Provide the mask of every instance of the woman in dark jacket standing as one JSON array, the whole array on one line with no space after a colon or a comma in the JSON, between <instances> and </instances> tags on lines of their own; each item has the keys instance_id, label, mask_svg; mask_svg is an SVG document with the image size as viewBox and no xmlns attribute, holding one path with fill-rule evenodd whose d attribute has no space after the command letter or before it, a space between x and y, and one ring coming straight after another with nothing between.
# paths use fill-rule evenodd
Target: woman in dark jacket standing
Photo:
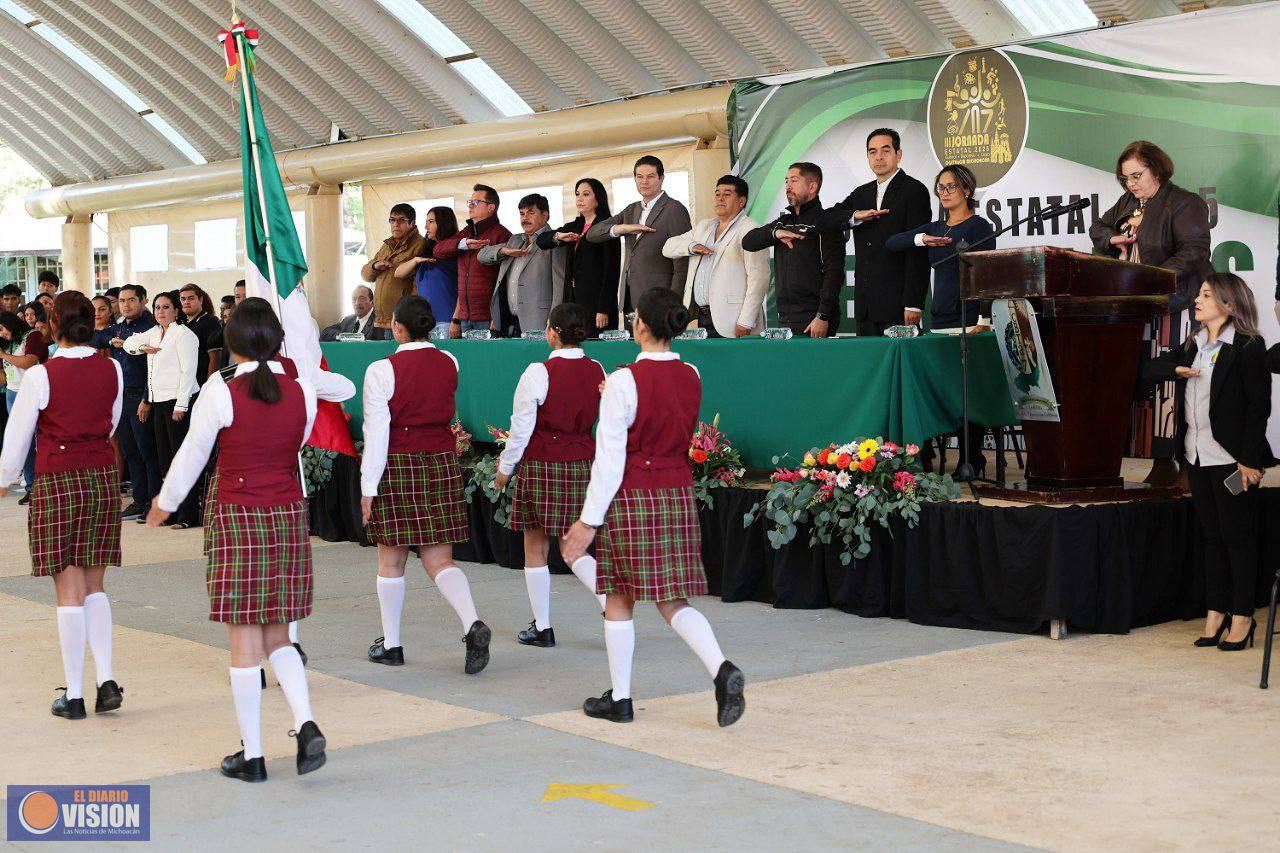
<instances>
[{"instance_id":1,"label":"woman in dark jacket standing","mask_svg":"<svg viewBox=\"0 0 1280 853\"><path fill-rule=\"evenodd\" d=\"M1206 278L1194 303L1195 318L1203 327L1183 346L1147 364L1146 374L1151 381L1176 381L1182 400L1182 418L1178 428L1177 452L1187 465L1193 503L1204 534L1207 610L1204 631L1194 645L1236 651L1252 644L1256 623L1253 617L1259 557L1260 494L1257 488L1265 469L1275 462L1265 433L1271 408L1271 377L1268 371L1266 346L1258 330L1255 302L1246 283L1236 275L1216 272Z\"/></svg>"},{"instance_id":2,"label":"woman in dark jacket standing","mask_svg":"<svg viewBox=\"0 0 1280 853\"><path fill-rule=\"evenodd\" d=\"M575 184L575 205L579 213L577 218L555 230L543 232L536 241L540 249L549 250L562 246L567 250L564 291L562 302L577 303L586 307L594 316L594 327L588 336L595 339L601 330L617 328L617 296L621 265L621 243L617 239L594 244L582 238L593 224L611 216L607 193L602 183L594 178L582 178Z\"/></svg>"}]
</instances>

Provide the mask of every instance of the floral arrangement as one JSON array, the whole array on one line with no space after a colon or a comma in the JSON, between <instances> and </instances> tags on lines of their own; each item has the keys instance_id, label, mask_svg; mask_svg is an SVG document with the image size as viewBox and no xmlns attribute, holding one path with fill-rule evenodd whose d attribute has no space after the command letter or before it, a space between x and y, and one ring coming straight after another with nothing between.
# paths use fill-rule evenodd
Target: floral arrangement
<instances>
[{"instance_id":1,"label":"floral arrangement","mask_svg":"<svg viewBox=\"0 0 1280 853\"><path fill-rule=\"evenodd\" d=\"M718 428L718 413L711 424L699 422L690 444L689 455L693 467L695 493L698 500L708 508L714 507L712 489L739 485L745 472L739 451L732 446L727 437Z\"/></svg>"},{"instance_id":2,"label":"floral arrangement","mask_svg":"<svg viewBox=\"0 0 1280 853\"><path fill-rule=\"evenodd\" d=\"M762 512L772 527L767 534L775 550L796 538L800 524L811 523L810 545L842 541L841 562L846 565L870 554L872 527L877 524L887 529L893 516L904 518L912 528L918 523L921 503L959 498L959 487L946 475L924 473L919 461L919 447L911 443L904 448L892 442L866 438L838 446L834 444L807 452L798 468L776 468L766 499L745 515L744 526L749 526Z\"/></svg>"},{"instance_id":3,"label":"floral arrangement","mask_svg":"<svg viewBox=\"0 0 1280 853\"><path fill-rule=\"evenodd\" d=\"M499 453L482 454L476 461L466 484L465 492L468 502L478 488L495 506L494 520L504 528L508 525L515 485L513 476L502 490L495 486L501 449L507 445L508 432L488 425L487 429L493 441L499 448Z\"/></svg>"},{"instance_id":4,"label":"floral arrangement","mask_svg":"<svg viewBox=\"0 0 1280 853\"><path fill-rule=\"evenodd\" d=\"M456 415L450 426L450 430L454 437L456 452L460 460L466 458L468 454L472 451L472 441L473 435L465 430L459 418Z\"/></svg>"},{"instance_id":5,"label":"floral arrangement","mask_svg":"<svg viewBox=\"0 0 1280 853\"><path fill-rule=\"evenodd\" d=\"M300 451L304 481L307 495L313 496L332 481L334 465L338 455L336 451L321 449L305 444Z\"/></svg>"}]
</instances>

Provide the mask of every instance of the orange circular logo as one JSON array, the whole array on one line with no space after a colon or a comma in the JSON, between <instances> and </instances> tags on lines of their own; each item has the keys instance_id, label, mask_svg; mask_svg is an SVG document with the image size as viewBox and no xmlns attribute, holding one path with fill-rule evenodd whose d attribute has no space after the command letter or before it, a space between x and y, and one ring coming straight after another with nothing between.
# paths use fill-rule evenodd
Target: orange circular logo
<instances>
[{"instance_id":1,"label":"orange circular logo","mask_svg":"<svg viewBox=\"0 0 1280 853\"><path fill-rule=\"evenodd\" d=\"M24 797L20 804L19 811L20 822L25 830L33 834L44 834L53 829L58 819L58 805L51 795L42 791L32 791Z\"/></svg>"}]
</instances>

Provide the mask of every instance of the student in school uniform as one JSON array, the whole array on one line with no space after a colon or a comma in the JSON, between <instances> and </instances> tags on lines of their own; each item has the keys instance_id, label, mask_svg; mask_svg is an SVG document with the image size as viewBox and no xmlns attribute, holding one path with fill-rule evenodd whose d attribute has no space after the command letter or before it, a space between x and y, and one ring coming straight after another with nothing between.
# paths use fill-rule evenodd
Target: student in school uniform
<instances>
[{"instance_id":1,"label":"student in school uniform","mask_svg":"<svg viewBox=\"0 0 1280 853\"><path fill-rule=\"evenodd\" d=\"M313 719L305 668L288 635L288 623L307 617L312 609L312 555L297 455L314 424L317 394L308 380L290 378L275 359L285 334L269 302L253 296L236 308L224 331L224 343L237 367L230 381L217 374L207 381L193 409L189 430L146 520L154 528L176 511L203 472L214 446L218 446L216 499L209 520L208 588L212 621L227 623L231 654L230 679L244 748L222 760L222 774L251 783L267 778L260 728L260 664L268 658L294 715L298 774L313 772L326 762L326 739Z\"/></svg>"},{"instance_id":2,"label":"student in school uniform","mask_svg":"<svg viewBox=\"0 0 1280 853\"><path fill-rule=\"evenodd\" d=\"M635 636L632 614L636 601L653 601L666 621L700 658L714 682L718 724L723 727L738 721L745 709L743 673L724 656L707 619L687 602L689 597L706 593L707 583L701 560L700 535L688 449L696 427L701 398L701 381L697 370L670 350L671 340L687 327L691 316L673 291L657 287L640 296L632 334L642 348L636 362L609 375L603 394L590 482L581 515L564 538L565 558L571 563L583 555L599 530L597 591L606 594L606 641L612 689L583 703L586 715L616 722L631 722L634 718L630 685Z\"/></svg>"},{"instance_id":3,"label":"student in school uniform","mask_svg":"<svg viewBox=\"0 0 1280 853\"><path fill-rule=\"evenodd\" d=\"M378 592L383 633L367 651L370 662L394 666L404 665L400 628L405 591L404 575L410 549L416 550L427 573L461 621L466 646L464 672L477 675L488 665L491 629L478 618L467 578L453 560L452 545L469 539L463 487L451 425L456 411L455 396L458 380L458 360L427 341L436 321L427 300L415 294L400 298L392 317L392 336L400 344L395 353L372 364L365 374L363 395L365 444L361 467L362 511L370 536L378 547Z\"/></svg>"},{"instance_id":4,"label":"student in school uniform","mask_svg":"<svg viewBox=\"0 0 1280 853\"><path fill-rule=\"evenodd\" d=\"M0 461L0 497L23 469L31 442L38 437L28 524L33 576L53 577L57 602L57 620L66 687L50 708L53 715L74 720L86 718L83 689L86 640L93 654L97 686L95 713L120 709L124 692L114 680L112 658L112 614L104 586L105 567L121 564L119 475L110 439L121 417L124 381L117 361L95 357L97 351L87 345L94 332L94 308L85 295L70 291L57 295L49 323L59 348L47 362L27 369L9 416Z\"/></svg>"},{"instance_id":5,"label":"student in school uniform","mask_svg":"<svg viewBox=\"0 0 1280 853\"><path fill-rule=\"evenodd\" d=\"M540 647L554 647L555 637L550 618L549 536L563 537L580 512L586 493L594 450L592 430L598 414L604 371L599 362L586 358L580 344L594 329L594 320L583 305L564 302L552 309L545 335L552 350L549 360L528 365L517 386L507 443L501 455L495 485L502 489L516 473L510 528L523 531L525 565L524 574L534 619L528 629L518 632L518 643ZM596 566L594 558L585 555L571 566L575 575L595 594ZM606 596L597 595L602 611Z\"/></svg>"}]
</instances>

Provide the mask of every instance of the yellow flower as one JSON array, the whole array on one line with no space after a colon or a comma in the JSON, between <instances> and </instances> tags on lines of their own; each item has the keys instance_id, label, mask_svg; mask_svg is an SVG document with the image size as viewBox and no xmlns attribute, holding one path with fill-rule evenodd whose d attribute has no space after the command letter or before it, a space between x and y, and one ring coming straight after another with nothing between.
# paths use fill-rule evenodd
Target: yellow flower
<instances>
[{"instance_id":1,"label":"yellow flower","mask_svg":"<svg viewBox=\"0 0 1280 853\"><path fill-rule=\"evenodd\" d=\"M804 466L812 468L816 465L816 460L812 453L806 452L803 461Z\"/></svg>"},{"instance_id":2,"label":"yellow flower","mask_svg":"<svg viewBox=\"0 0 1280 853\"><path fill-rule=\"evenodd\" d=\"M858 452L859 459L865 459L874 455L879 449L879 445L874 439L866 439L859 445Z\"/></svg>"}]
</instances>

